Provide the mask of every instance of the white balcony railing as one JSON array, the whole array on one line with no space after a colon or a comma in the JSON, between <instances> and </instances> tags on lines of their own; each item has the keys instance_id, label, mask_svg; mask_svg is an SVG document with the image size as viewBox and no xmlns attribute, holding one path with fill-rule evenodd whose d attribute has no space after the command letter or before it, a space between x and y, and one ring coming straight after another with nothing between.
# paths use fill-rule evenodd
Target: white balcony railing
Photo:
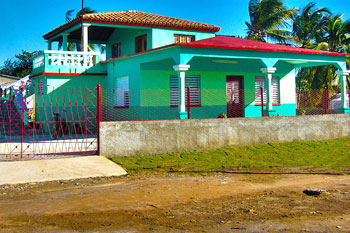
<instances>
[{"instance_id":1,"label":"white balcony railing","mask_svg":"<svg viewBox=\"0 0 350 233\"><path fill-rule=\"evenodd\" d=\"M43 52L45 53L43 54L48 54L48 62L50 65L59 66L81 66L90 67L94 66L98 61L99 63L100 53L94 52L82 52L60 51L53 51L47 50Z\"/></svg>"},{"instance_id":2,"label":"white balcony railing","mask_svg":"<svg viewBox=\"0 0 350 233\"><path fill-rule=\"evenodd\" d=\"M49 70L54 67L58 68L62 67L79 68L89 68L100 62L100 53L96 52L84 52L62 51L58 51L46 50L34 57L33 64L33 68L36 69L45 66L45 70Z\"/></svg>"}]
</instances>

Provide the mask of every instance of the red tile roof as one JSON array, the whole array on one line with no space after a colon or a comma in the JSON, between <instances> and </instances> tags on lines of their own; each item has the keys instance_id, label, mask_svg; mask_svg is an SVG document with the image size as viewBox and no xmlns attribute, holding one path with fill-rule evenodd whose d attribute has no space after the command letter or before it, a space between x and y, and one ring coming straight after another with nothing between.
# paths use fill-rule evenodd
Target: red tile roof
<instances>
[{"instance_id":1,"label":"red tile roof","mask_svg":"<svg viewBox=\"0 0 350 233\"><path fill-rule=\"evenodd\" d=\"M243 39L227 36L217 36L215 37L201 40L188 43L176 44L176 46L189 47L211 48L243 50L260 51L282 52L293 53L316 54L346 56L350 56L350 54L332 52L308 49L298 48L289 46L274 44Z\"/></svg>"},{"instance_id":2,"label":"red tile roof","mask_svg":"<svg viewBox=\"0 0 350 233\"><path fill-rule=\"evenodd\" d=\"M207 31L214 32L218 32L220 29L220 27L214 25L190 21L178 18L169 17L153 14L137 11L121 11L117 12L93 13L83 15L83 21L86 22L105 23L110 24L139 26L152 27L169 28L187 30ZM48 39L81 22L81 17L78 17L65 24L64 24L48 33L44 35L44 39Z\"/></svg>"}]
</instances>

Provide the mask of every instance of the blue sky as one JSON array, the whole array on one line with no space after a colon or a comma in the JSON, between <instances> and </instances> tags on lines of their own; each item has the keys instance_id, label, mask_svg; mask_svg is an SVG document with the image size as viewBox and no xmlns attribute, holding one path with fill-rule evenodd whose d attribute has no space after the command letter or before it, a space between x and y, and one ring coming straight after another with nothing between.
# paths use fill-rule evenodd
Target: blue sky
<instances>
[{"instance_id":1,"label":"blue sky","mask_svg":"<svg viewBox=\"0 0 350 233\"><path fill-rule=\"evenodd\" d=\"M0 45L0 67L8 57L12 57L23 49L31 52L35 50L42 50L46 49L46 43L41 36L65 22L65 11L72 9L80 10L81 6L81 0L35 0L31 1L23 0L10 0L2 2L0 28L1 28ZM175 1L171 0L154 0L150 1L138 0L121 1L113 0L85 0L85 5L100 12L127 10L136 10L168 16L177 17L195 21L213 24L221 27L221 31L217 34L226 35L245 35L245 26L244 22L249 20L248 9L248 0L179 0ZM344 19L350 19L350 7L349 0L313 0L320 7L328 7L335 14L339 13L344 14ZM301 0L284 0L289 7L304 7L309 1Z\"/></svg>"}]
</instances>

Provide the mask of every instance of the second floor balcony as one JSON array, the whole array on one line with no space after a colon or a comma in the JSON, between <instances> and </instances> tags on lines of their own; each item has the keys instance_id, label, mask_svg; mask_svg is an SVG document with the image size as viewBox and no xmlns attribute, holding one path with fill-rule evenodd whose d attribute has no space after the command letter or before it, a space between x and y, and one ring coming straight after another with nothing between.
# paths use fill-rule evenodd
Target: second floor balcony
<instances>
[{"instance_id":1,"label":"second floor balcony","mask_svg":"<svg viewBox=\"0 0 350 233\"><path fill-rule=\"evenodd\" d=\"M33 75L39 74L44 72L57 73L100 73L105 71L100 64L101 55L97 52L83 52L63 51L45 50L36 55L33 60Z\"/></svg>"}]
</instances>

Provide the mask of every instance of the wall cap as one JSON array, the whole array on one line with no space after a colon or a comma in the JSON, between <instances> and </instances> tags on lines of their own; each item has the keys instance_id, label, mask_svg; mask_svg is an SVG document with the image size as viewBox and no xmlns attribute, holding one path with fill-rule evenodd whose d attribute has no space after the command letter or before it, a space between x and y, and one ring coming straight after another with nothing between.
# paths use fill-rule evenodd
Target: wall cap
<instances>
[{"instance_id":1,"label":"wall cap","mask_svg":"<svg viewBox=\"0 0 350 233\"><path fill-rule=\"evenodd\" d=\"M188 71L190 67L190 65L180 64L178 65L174 65L173 68L175 71Z\"/></svg>"},{"instance_id":2,"label":"wall cap","mask_svg":"<svg viewBox=\"0 0 350 233\"><path fill-rule=\"evenodd\" d=\"M269 67L267 68L262 68L260 69L262 73L271 73L269 74L274 73L275 73L277 69L278 68L273 67Z\"/></svg>"}]
</instances>

